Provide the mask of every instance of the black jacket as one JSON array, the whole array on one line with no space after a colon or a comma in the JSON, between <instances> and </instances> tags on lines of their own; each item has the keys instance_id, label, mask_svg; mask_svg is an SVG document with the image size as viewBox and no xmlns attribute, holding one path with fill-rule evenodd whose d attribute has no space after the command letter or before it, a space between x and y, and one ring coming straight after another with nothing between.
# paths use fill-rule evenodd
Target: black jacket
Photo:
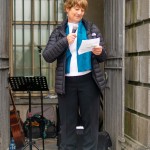
<instances>
[{"instance_id":1,"label":"black jacket","mask_svg":"<svg viewBox=\"0 0 150 150\"><path fill-rule=\"evenodd\" d=\"M43 52L43 56L46 61L50 63L55 62L53 61L57 60L56 75L55 80L55 89L56 93L60 94L64 94L65 92L65 68L66 56L66 52L69 46L66 35L65 31L67 24L67 20L64 21L64 22L55 29L54 30L49 38L49 40L44 51ZM94 79L100 90L101 91L105 86L105 80L102 72L101 72L99 63L104 61L105 59L106 61L106 50L105 48L103 39L99 30L95 25L83 19L83 23L87 31L87 33L88 39L92 39L92 33L96 33L96 37L100 37L100 44L103 48L101 55L97 56L93 54L92 55L92 75Z\"/></svg>"}]
</instances>

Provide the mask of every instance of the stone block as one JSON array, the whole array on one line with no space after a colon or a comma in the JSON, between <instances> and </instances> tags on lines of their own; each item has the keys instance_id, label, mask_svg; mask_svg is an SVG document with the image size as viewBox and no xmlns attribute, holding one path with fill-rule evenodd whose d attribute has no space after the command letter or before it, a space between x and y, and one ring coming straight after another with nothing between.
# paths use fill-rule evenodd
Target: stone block
<instances>
[{"instance_id":1,"label":"stone block","mask_svg":"<svg viewBox=\"0 0 150 150\"><path fill-rule=\"evenodd\" d=\"M125 134L129 136L135 140L138 140L138 124L137 126L138 120L138 116L128 111L125 111Z\"/></svg>"},{"instance_id":2,"label":"stone block","mask_svg":"<svg viewBox=\"0 0 150 150\"><path fill-rule=\"evenodd\" d=\"M132 69L132 64L131 57L126 57L125 62L125 79L129 81L130 80L131 72L130 72Z\"/></svg>"},{"instance_id":3,"label":"stone block","mask_svg":"<svg viewBox=\"0 0 150 150\"><path fill-rule=\"evenodd\" d=\"M134 86L134 95L133 93L134 101L133 99L134 103L134 110L142 114L144 114L148 116L150 116L150 99L149 95L150 91L150 88L138 86Z\"/></svg>"},{"instance_id":4,"label":"stone block","mask_svg":"<svg viewBox=\"0 0 150 150\"><path fill-rule=\"evenodd\" d=\"M134 81L140 81L140 61L138 60L140 60L138 56L134 57L128 57L126 60L126 67L125 65L126 70L125 68L127 78L129 79L127 80Z\"/></svg>"},{"instance_id":5,"label":"stone block","mask_svg":"<svg viewBox=\"0 0 150 150\"><path fill-rule=\"evenodd\" d=\"M136 27L136 44L137 52L142 52L149 51L150 49L150 24L143 24L143 25Z\"/></svg>"},{"instance_id":6,"label":"stone block","mask_svg":"<svg viewBox=\"0 0 150 150\"><path fill-rule=\"evenodd\" d=\"M132 70L129 71L131 71L130 78L132 81L140 81L140 61L138 60L140 60L138 56L134 57L131 57L132 65ZM129 65L130 65L130 64L129 63Z\"/></svg>"},{"instance_id":7,"label":"stone block","mask_svg":"<svg viewBox=\"0 0 150 150\"><path fill-rule=\"evenodd\" d=\"M132 4L133 4L131 0L127 0L129 1L126 1L126 5L125 12L126 13L125 16L125 23L126 25L131 24L131 17L132 19L131 15L133 15L132 10Z\"/></svg>"},{"instance_id":8,"label":"stone block","mask_svg":"<svg viewBox=\"0 0 150 150\"><path fill-rule=\"evenodd\" d=\"M131 113L127 111L125 111L125 134L129 136L131 136Z\"/></svg>"},{"instance_id":9,"label":"stone block","mask_svg":"<svg viewBox=\"0 0 150 150\"><path fill-rule=\"evenodd\" d=\"M137 49L136 44L137 46L136 41L137 43L136 36L137 38L136 33L136 29L134 26L133 28L127 29L125 33L125 51L128 53L132 53L137 51Z\"/></svg>"},{"instance_id":10,"label":"stone block","mask_svg":"<svg viewBox=\"0 0 150 150\"><path fill-rule=\"evenodd\" d=\"M136 27L131 28L126 30L125 35L125 49L126 53L142 52L149 51L150 51L150 24L143 24L143 25Z\"/></svg>"},{"instance_id":11,"label":"stone block","mask_svg":"<svg viewBox=\"0 0 150 150\"><path fill-rule=\"evenodd\" d=\"M128 84L126 84L125 89L126 93L125 91L125 105L126 107L131 109L135 111L145 115L150 116L150 99L149 95L150 91L150 88L139 86L132 85Z\"/></svg>"},{"instance_id":12,"label":"stone block","mask_svg":"<svg viewBox=\"0 0 150 150\"><path fill-rule=\"evenodd\" d=\"M144 147L149 147L150 145L150 120L143 117L137 115L132 112L125 111L125 134L131 138L132 139L136 141L142 145L146 146Z\"/></svg>"},{"instance_id":13,"label":"stone block","mask_svg":"<svg viewBox=\"0 0 150 150\"><path fill-rule=\"evenodd\" d=\"M125 87L125 107L129 108L134 110L135 105L134 102L134 86L129 84L126 84Z\"/></svg>"},{"instance_id":14,"label":"stone block","mask_svg":"<svg viewBox=\"0 0 150 150\"><path fill-rule=\"evenodd\" d=\"M137 1L137 14L136 12L137 16L137 21L140 21L150 18L150 0L134 0Z\"/></svg>"},{"instance_id":15,"label":"stone block","mask_svg":"<svg viewBox=\"0 0 150 150\"><path fill-rule=\"evenodd\" d=\"M131 113L131 137L136 140L138 140L138 115Z\"/></svg>"},{"instance_id":16,"label":"stone block","mask_svg":"<svg viewBox=\"0 0 150 150\"><path fill-rule=\"evenodd\" d=\"M150 120L142 117L138 117L138 123L137 121L138 125L137 123L138 127L138 141L144 145L148 147L149 145L150 137L149 139L150 130L149 126L150 128Z\"/></svg>"},{"instance_id":17,"label":"stone block","mask_svg":"<svg viewBox=\"0 0 150 150\"><path fill-rule=\"evenodd\" d=\"M141 56L140 59L140 82L145 83L150 83L150 56Z\"/></svg>"},{"instance_id":18,"label":"stone block","mask_svg":"<svg viewBox=\"0 0 150 150\"><path fill-rule=\"evenodd\" d=\"M146 19L150 18L150 0L127 0L126 3L126 11L125 24L128 25L132 23L138 22Z\"/></svg>"}]
</instances>

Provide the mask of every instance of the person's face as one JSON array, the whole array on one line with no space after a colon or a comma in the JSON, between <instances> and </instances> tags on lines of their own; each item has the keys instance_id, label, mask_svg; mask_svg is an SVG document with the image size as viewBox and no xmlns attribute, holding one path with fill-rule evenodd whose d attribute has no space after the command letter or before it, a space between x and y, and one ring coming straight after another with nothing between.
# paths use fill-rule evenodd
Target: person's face
<instances>
[{"instance_id":1,"label":"person's face","mask_svg":"<svg viewBox=\"0 0 150 150\"><path fill-rule=\"evenodd\" d=\"M66 11L68 16L68 22L75 23L81 22L79 21L82 19L85 12L86 11L82 8L78 6L75 6L69 9L67 7Z\"/></svg>"}]
</instances>

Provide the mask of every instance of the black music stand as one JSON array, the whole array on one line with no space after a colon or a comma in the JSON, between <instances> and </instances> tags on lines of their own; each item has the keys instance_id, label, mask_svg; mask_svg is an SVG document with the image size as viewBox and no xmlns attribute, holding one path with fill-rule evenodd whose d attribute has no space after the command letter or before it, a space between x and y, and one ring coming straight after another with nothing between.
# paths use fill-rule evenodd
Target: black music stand
<instances>
[{"instance_id":1,"label":"black music stand","mask_svg":"<svg viewBox=\"0 0 150 150\"><path fill-rule=\"evenodd\" d=\"M10 84L13 91L27 91L27 92L29 95L29 113L31 114L31 91L48 91L48 87L46 77L42 76L32 76L26 77L20 76L18 77L9 77L8 80ZM36 143L32 141L32 131L31 120L31 116L29 118L29 141L25 146L23 149L23 150L27 147L29 146L30 148L30 150L32 150L32 145L38 149L39 150L39 148L34 144ZM43 103L40 105L42 105L41 107L43 108ZM42 134L42 139L44 140L44 138ZM43 117L43 111L42 113L42 119ZM44 141L43 143L44 146ZM42 132L43 134L43 131Z\"/></svg>"}]
</instances>

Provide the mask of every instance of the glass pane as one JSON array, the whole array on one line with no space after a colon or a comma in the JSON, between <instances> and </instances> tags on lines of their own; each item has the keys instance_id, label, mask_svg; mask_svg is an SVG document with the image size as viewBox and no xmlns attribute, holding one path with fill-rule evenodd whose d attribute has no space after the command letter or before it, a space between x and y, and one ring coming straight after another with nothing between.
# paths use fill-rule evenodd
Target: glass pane
<instances>
[{"instance_id":1,"label":"glass pane","mask_svg":"<svg viewBox=\"0 0 150 150\"><path fill-rule=\"evenodd\" d=\"M13 38L16 38L16 45L22 45L23 41L23 34L22 29L22 25L16 25L16 37Z\"/></svg>"},{"instance_id":2,"label":"glass pane","mask_svg":"<svg viewBox=\"0 0 150 150\"><path fill-rule=\"evenodd\" d=\"M63 15L64 11L63 6L63 0L58 0L58 21L63 21Z\"/></svg>"},{"instance_id":3,"label":"glass pane","mask_svg":"<svg viewBox=\"0 0 150 150\"><path fill-rule=\"evenodd\" d=\"M49 80L50 84L49 82L50 86L50 89L53 89L54 91L55 85L55 71L56 65L56 61L50 65L50 71L49 69L50 73L50 82Z\"/></svg>"},{"instance_id":4,"label":"glass pane","mask_svg":"<svg viewBox=\"0 0 150 150\"><path fill-rule=\"evenodd\" d=\"M14 25L13 28L13 45L16 45L16 30Z\"/></svg>"},{"instance_id":5,"label":"glass pane","mask_svg":"<svg viewBox=\"0 0 150 150\"><path fill-rule=\"evenodd\" d=\"M46 65L44 68L43 65L42 66L42 75L45 76L46 76L49 87L50 88L52 92L54 92L55 82L55 75L56 61L55 62L48 64L50 63L46 63ZM42 60L42 64L43 64L44 60L43 58Z\"/></svg>"},{"instance_id":6,"label":"glass pane","mask_svg":"<svg viewBox=\"0 0 150 150\"><path fill-rule=\"evenodd\" d=\"M34 9L35 17L35 21L39 21L40 15L40 10L39 12L40 8L39 10L40 6L40 1L39 0L35 0L35 11Z\"/></svg>"},{"instance_id":7,"label":"glass pane","mask_svg":"<svg viewBox=\"0 0 150 150\"><path fill-rule=\"evenodd\" d=\"M42 0L41 3L41 21L48 21L48 0ZM40 18L39 17L39 19L40 19Z\"/></svg>"},{"instance_id":8,"label":"glass pane","mask_svg":"<svg viewBox=\"0 0 150 150\"><path fill-rule=\"evenodd\" d=\"M48 68L48 64L44 59L42 56L42 68ZM44 48L43 49L44 51Z\"/></svg>"},{"instance_id":9,"label":"glass pane","mask_svg":"<svg viewBox=\"0 0 150 150\"><path fill-rule=\"evenodd\" d=\"M35 47L34 50L34 75L39 76L40 74L40 57L39 53L38 48Z\"/></svg>"},{"instance_id":10,"label":"glass pane","mask_svg":"<svg viewBox=\"0 0 150 150\"><path fill-rule=\"evenodd\" d=\"M34 76L40 76L40 69L38 68L34 68Z\"/></svg>"},{"instance_id":11,"label":"glass pane","mask_svg":"<svg viewBox=\"0 0 150 150\"><path fill-rule=\"evenodd\" d=\"M16 68L15 73L16 71L16 75L23 75L24 63L22 60L23 60L23 51L22 47L16 47L14 50L17 52L14 52L14 62L15 60L14 64L16 65L14 65Z\"/></svg>"},{"instance_id":12,"label":"glass pane","mask_svg":"<svg viewBox=\"0 0 150 150\"><path fill-rule=\"evenodd\" d=\"M25 68L24 71L24 76L33 76L32 71L32 69L30 68Z\"/></svg>"},{"instance_id":13,"label":"glass pane","mask_svg":"<svg viewBox=\"0 0 150 150\"><path fill-rule=\"evenodd\" d=\"M21 0L14 0L14 4L13 2L14 6L14 10L15 9L13 14L14 16L13 15L13 20L16 21L22 21L23 16L22 18L23 14L23 9L22 4L23 6L23 1ZM19 6L19 7L18 8L18 6ZM16 14L14 14L14 13L15 13ZM15 19L16 17L16 20Z\"/></svg>"},{"instance_id":14,"label":"glass pane","mask_svg":"<svg viewBox=\"0 0 150 150\"><path fill-rule=\"evenodd\" d=\"M39 45L40 43L39 38L39 34L38 36L39 32L39 27L40 26L36 25L34 27L34 43L35 45Z\"/></svg>"},{"instance_id":15,"label":"glass pane","mask_svg":"<svg viewBox=\"0 0 150 150\"><path fill-rule=\"evenodd\" d=\"M42 68L48 68L48 63L44 60L43 56L41 60L42 60ZM45 46L43 49L44 51Z\"/></svg>"},{"instance_id":16,"label":"glass pane","mask_svg":"<svg viewBox=\"0 0 150 150\"><path fill-rule=\"evenodd\" d=\"M47 43L47 39L48 41L47 37L47 33L48 33L47 29L47 25L43 26L45 25L41 26L41 43L42 45L46 45Z\"/></svg>"},{"instance_id":17,"label":"glass pane","mask_svg":"<svg viewBox=\"0 0 150 150\"><path fill-rule=\"evenodd\" d=\"M22 45L23 43L23 26L21 25L16 25L15 27L14 25L13 36L13 46L14 44L18 45ZM30 25L24 25L24 44L27 45L31 45L31 34L30 31L31 33L30 26ZM16 44L15 42L16 40Z\"/></svg>"},{"instance_id":18,"label":"glass pane","mask_svg":"<svg viewBox=\"0 0 150 150\"><path fill-rule=\"evenodd\" d=\"M35 21L48 21L48 0L41 0L41 2L40 4L40 0L35 0ZM40 17L41 14L41 19ZM41 6L39 5L41 4Z\"/></svg>"},{"instance_id":19,"label":"glass pane","mask_svg":"<svg viewBox=\"0 0 150 150\"><path fill-rule=\"evenodd\" d=\"M24 67L26 68L30 68L31 70L32 66L32 52L31 47L24 47Z\"/></svg>"},{"instance_id":20,"label":"glass pane","mask_svg":"<svg viewBox=\"0 0 150 150\"><path fill-rule=\"evenodd\" d=\"M29 46L31 45L31 32L30 25L25 25L24 28L24 38L25 42L24 40L24 45Z\"/></svg>"},{"instance_id":21,"label":"glass pane","mask_svg":"<svg viewBox=\"0 0 150 150\"><path fill-rule=\"evenodd\" d=\"M51 21L55 21L55 17L54 17L56 12L54 10L55 6L54 3L55 5L54 0L50 0L49 7L49 11L50 9L49 14L50 12L49 16L50 16L49 20Z\"/></svg>"},{"instance_id":22,"label":"glass pane","mask_svg":"<svg viewBox=\"0 0 150 150\"><path fill-rule=\"evenodd\" d=\"M49 79L49 70L46 69L42 69L42 75L45 76L46 76L47 84L48 82L48 88L50 88Z\"/></svg>"},{"instance_id":23,"label":"glass pane","mask_svg":"<svg viewBox=\"0 0 150 150\"><path fill-rule=\"evenodd\" d=\"M24 21L31 21L31 0L24 0L24 12L25 10L24 15Z\"/></svg>"},{"instance_id":24,"label":"glass pane","mask_svg":"<svg viewBox=\"0 0 150 150\"><path fill-rule=\"evenodd\" d=\"M33 75L31 74L32 72L32 55L30 47L23 47L25 48L18 46L20 47L17 47L15 48L16 52L14 52L14 64L16 65L14 65L16 68L16 75Z\"/></svg>"},{"instance_id":25,"label":"glass pane","mask_svg":"<svg viewBox=\"0 0 150 150\"><path fill-rule=\"evenodd\" d=\"M41 21L46 21L51 20L49 21L54 21L54 0L48 0L50 1L44 0L42 0L41 3ZM35 21L40 21L40 1L39 0L35 0L35 12L34 10L35 14ZM48 14L49 13L51 14Z\"/></svg>"},{"instance_id":26,"label":"glass pane","mask_svg":"<svg viewBox=\"0 0 150 150\"><path fill-rule=\"evenodd\" d=\"M54 25L41 25L41 32L40 30L40 26L36 25L34 27L34 44L37 45L42 45L40 44L45 45L46 45L48 41L50 34L53 30L54 29ZM40 37L41 35L41 39Z\"/></svg>"}]
</instances>

